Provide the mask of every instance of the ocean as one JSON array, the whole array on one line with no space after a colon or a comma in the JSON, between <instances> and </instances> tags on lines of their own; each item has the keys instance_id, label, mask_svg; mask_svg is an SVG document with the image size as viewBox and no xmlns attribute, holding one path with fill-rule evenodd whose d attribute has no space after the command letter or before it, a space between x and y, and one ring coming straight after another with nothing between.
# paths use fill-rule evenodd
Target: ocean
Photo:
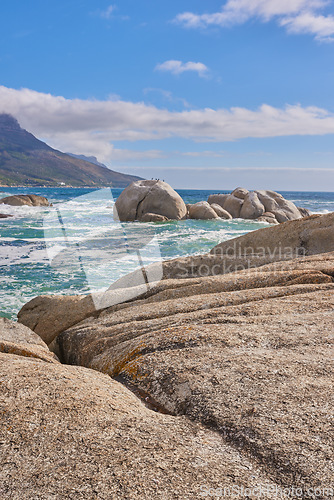
<instances>
[{"instance_id":1,"label":"ocean","mask_svg":"<svg viewBox=\"0 0 334 500\"><path fill-rule=\"evenodd\" d=\"M35 194L47 197L54 207L13 207L0 205L0 213L13 214L14 218L0 219L0 291L1 315L13 319L23 305L37 295L54 294L83 294L105 290L115 281L138 267L138 248L141 252L141 262L148 264L155 261L171 259L181 256L205 253L218 243L269 225L265 223L239 219L199 221L195 220L175 221L160 224L148 223L131 223L121 224L113 220L112 207L122 189L60 188L2 188L1 197L17 194ZM315 213L334 212L334 193L298 192L282 192L282 195L299 206L307 208ZM196 190L177 190L187 204L207 199L209 195L218 191Z\"/></svg>"}]
</instances>

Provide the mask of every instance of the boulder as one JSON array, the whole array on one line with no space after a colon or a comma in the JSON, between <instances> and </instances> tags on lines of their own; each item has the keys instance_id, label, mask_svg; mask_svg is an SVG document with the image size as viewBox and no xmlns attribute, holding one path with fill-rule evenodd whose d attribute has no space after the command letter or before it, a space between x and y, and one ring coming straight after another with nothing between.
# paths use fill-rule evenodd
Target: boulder
<instances>
[{"instance_id":1,"label":"boulder","mask_svg":"<svg viewBox=\"0 0 334 500\"><path fill-rule=\"evenodd\" d=\"M249 192L247 189L240 187L239 187L235 189L231 194L236 197L243 200L245 199Z\"/></svg>"},{"instance_id":2,"label":"boulder","mask_svg":"<svg viewBox=\"0 0 334 500\"><path fill-rule=\"evenodd\" d=\"M157 214L153 213L146 213L140 217L140 222L165 222L169 220L168 218L162 215Z\"/></svg>"},{"instance_id":3,"label":"boulder","mask_svg":"<svg viewBox=\"0 0 334 500\"><path fill-rule=\"evenodd\" d=\"M260 256L276 261L294 258L300 256L314 255L334 251L334 213L322 215L315 215L297 220L289 221L274 227L264 228L221 243L212 249L211 253L217 255L226 255L245 258L245 259Z\"/></svg>"},{"instance_id":4,"label":"boulder","mask_svg":"<svg viewBox=\"0 0 334 500\"><path fill-rule=\"evenodd\" d=\"M240 213L240 217L246 219L256 219L264 214L265 210L264 206L260 201L256 193L255 192L251 192L245 195L242 207Z\"/></svg>"},{"instance_id":5,"label":"boulder","mask_svg":"<svg viewBox=\"0 0 334 500\"><path fill-rule=\"evenodd\" d=\"M123 191L117 199L114 208L114 217L122 221L130 221L139 220L147 213L152 213L160 215L172 220L179 220L185 218L187 211L186 206L181 197L166 183L162 181L151 180L135 181Z\"/></svg>"},{"instance_id":6,"label":"boulder","mask_svg":"<svg viewBox=\"0 0 334 500\"><path fill-rule=\"evenodd\" d=\"M208 200L207 200L209 204L217 204L221 206L223 208L225 202L229 195L227 194L222 194L218 193L220 194L213 194L209 195Z\"/></svg>"},{"instance_id":7,"label":"boulder","mask_svg":"<svg viewBox=\"0 0 334 500\"><path fill-rule=\"evenodd\" d=\"M0 352L3 353L19 355L24 357L41 359L41 360L53 363L58 361L57 357L52 353L49 350L47 346L40 336L35 333L29 328L21 324L15 322L3 317L0 317Z\"/></svg>"},{"instance_id":8,"label":"boulder","mask_svg":"<svg viewBox=\"0 0 334 500\"><path fill-rule=\"evenodd\" d=\"M215 203L212 203L211 206L218 216L223 219L232 219L232 218L231 214L224 209L219 205Z\"/></svg>"},{"instance_id":9,"label":"boulder","mask_svg":"<svg viewBox=\"0 0 334 500\"><path fill-rule=\"evenodd\" d=\"M333 473L332 465L334 458L331 429L328 420L329 402L334 399L333 380L334 375L332 330L334 302L334 251L328 257L318 256L311 261L294 259L284 271L278 271L275 264L268 265L265 270L257 269L237 272L232 275L197 278L193 280L166 280L150 296L103 311L98 318L91 318L59 335L57 340L67 363L77 363L117 378L149 401L154 400L158 407L180 418L216 431L219 441L229 444L252 463L251 471L259 463L267 478L287 488L308 488L318 484L331 484ZM179 437L173 428L169 428L169 435ZM217 447L214 455L218 464L218 451Z\"/></svg>"},{"instance_id":10,"label":"boulder","mask_svg":"<svg viewBox=\"0 0 334 500\"><path fill-rule=\"evenodd\" d=\"M228 196L225 201L224 204L223 208L228 212L231 214L232 218L239 218L241 209L242 208L243 200L232 195L228 195Z\"/></svg>"},{"instance_id":11,"label":"boulder","mask_svg":"<svg viewBox=\"0 0 334 500\"><path fill-rule=\"evenodd\" d=\"M217 490L223 477L225 486L231 488L235 482L243 488L254 487L258 484L269 484L274 488L275 484L258 465L234 448L232 443L223 440L214 430L184 417L171 415L147 394L133 393L118 381L112 380L109 376L84 367L70 366L31 357L18 353L13 354L0 352L0 396L1 402L0 421L1 467L0 498L5 499L111 499L180 498L191 499L197 497L200 485Z\"/></svg>"},{"instance_id":12,"label":"boulder","mask_svg":"<svg viewBox=\"0 0 334 500\"><path fill-rule=\"evenodd\" d=\"M297 207L297 208L299 211L302 217L307 217L313 214L312 213L309 209L308 209L301 207Z\"/></svg>"},{"instance_id":13,"label":"boulder","mask_svg":"<svg viewBox=\"0 0 334 500\"><path fill-rule=\"evenodd\" d=\"M48 202L47 198L43 197L44 196L30 195L12 195L14 196L10 196L0 199L0 204L5 204L13 206L50 206L49 202Z\"/></svg>"},{"instance_id":14,"label":"boulder","mask_svg":"<svg viewBox=\"0 0 334 500\"><path fill-rule=\"evenodd\" d=\"M81 321L97 311L91 296L58 296L46 295L36 297L24 305L18 313L18 322L31 329L40 336L47 345L50 345L58 333Z\"/></svg>"},{"instance_id":15,"label":"boulder","mask_svg":"<svg viewBox=\"0 0 334 500\"><path fill-rule=\"evenodd\" d=\"M301 218L301 214L297 207L290 201L285 199L281 194L271 191L261 191L255 191L260 201L264 206L266 212L270 212L274 214L278 222L284 222L288 220L295 220Z\"/></svg>"},{"instance_id":16,"label":"boulder","mask_svg":"<svg viewBox=\"0 0 334 500\"><path fill-rule=\"evenodd\" d=\"M199 219L204 220L213 219L217 219L218 217L217 213L215 211L208 202L203 201L194 204L189 207L189 218L192 219Z\"/></svg>"},{"instance_id":17,"label":"boulder","mask_svg":"<svg viewBox=\"0 0 334 500\"><path fill-rule=\"evenodd\" d=\"M0 212L0 219L8 218L13 217L13 215L7 214L1 214Z\"/></svg>"}]
</instances>

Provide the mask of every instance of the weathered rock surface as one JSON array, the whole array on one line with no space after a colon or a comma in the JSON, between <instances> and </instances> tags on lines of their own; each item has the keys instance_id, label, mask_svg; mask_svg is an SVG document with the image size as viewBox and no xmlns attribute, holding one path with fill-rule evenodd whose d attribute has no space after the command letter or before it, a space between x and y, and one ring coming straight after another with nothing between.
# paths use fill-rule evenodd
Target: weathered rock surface
<instances>
[{"instance_id":1,"label":"weathered rock surface","mask_svg":"<svg viewBox=\"0 0 334 500\"><path fill-rule=\"evenodd\" d=\"M287 200L280 194L272 191L261 191L255 191L260 201L265 207L265 211L270 212L274 214L278 222L284 222L288 220L293 220L301 218L301 214L298 208L291 201Z\"/></svg>"},{"instance_id":2,"label":"weathered rock surface","mask_svg":"<svg viewBox=\"0 0 334 500\"><path fill-rule=\"evenodd\" d=\"M178 220L184 218L187 212L186 206L181 197L166 183L162 181L151 180L135 181L123 191L117 199L114 208L114 216L121 221L129 221L140 220L147 213L154 213L166 217L167 219Z\"/></svg>"},{"instance_id":3,"label":"weathered rock surface","mask_svg":"<svg viewBox=\"0 0 334 500\"><path fill-rule=\"evenodd\" d=\"M223 481L224 486L232 488L234 483L245 488L268 483L275 487L261 467L254 463L232 445L226 442L220 434L203 425L194 423L183 416L176 417L148 409L139 399L120 383L103 374L81 367L64 366L57 362L52 363L26 356L23 351L18 354L0 352L0 399L1 403L0 422L0 455L1 465L0 497L5 500L64 498L87 499L117 498L122 499L154 498L194 499L202 492L201 485L217 489ZM21 330L15 334L28 350L35 345L36 337L21 325ZM13 339L6 323L6 338ZM152 401L150 407L159 411L159 406ZM0 338L5 336L1 327Z\"/></svg>"},{"instance_id":4,"label":"weathered rock surface","mask_svg":"<svg viewBox=\"0 0 334 500\"><path fill-rule=\"evenodd\" d=\"M210 196L209 194L208 200L207 200L209 204L213 204L214 203L219 205L223 208L225 202L229 195L227 194L211 194Z\"/></svg>"},{"instance_id":5,"label":"weathered rock surface","mask_svg":"<svg viewBox=\"0 0 334 500\"><path fill-rule=\"evenodd\" d=\"M169 220L168 218L162 215L157 214L153 213L146 213L140 217L140 222L165 222Z\"/></svg>"},{"instance_id":6,"label":"weathered rock surface","mask_svg":"<svg viewBox=\"0 0 334 500\"><path fill-rule=\"evenodd\" d=\"M334 249L334 213L322 215L313 215L309 217L298 220L290 221L275 227L265 228L219 244L210 251L215 254L241 256L246 258L258 255L271 256L273 260L282 260L299 256L313 255L333 251Z\"/></svg>"},{"instance_id":7,"label":"weathered rock surface","mask_svg":"<svg viewBox=\"0 0 334 500\"><path fill-rule=\"evenodd\" d=\"M234 190L231 194L236 197L241 199L244 200L249 193L250 192L246 189L241 187L239 187Z\"/></svg>"},{"instance_id":8,"label":"weathered rock surface","mask_svg":"<svg viewBox=\"0 0 334 500\"><path fill-rule=\"evenodd\" d=\"M13 206L48 206L50 205L46 197L34 195L12 195L14 196L10 196L0 199L0 204L5 204Z\"/></svg>"},{"instance_id":9,"label":"weathered rock surface","mask_svg":"<svg viewBox=\"0 0 334 500\"><path fill-rule=\"evenodd\" d=\"M225 201L224 204L223 208L229 212L233 218L239 218L240 216L240 212L243 204L243 200L240 198L236 197L233 195L228 195L228 196Z\"/></svg>"},{"instance_id":10,"label":"weathered rock surface","mask_svg":"<svg viewBox=\"0 0 334 500\"><path fill-rule=\"evenodd\" d=\"M297 208L299 211L302 217L307 217L313 214L312 213L309 209L308 209L301 207L297 207Z\"/></svg>"},{"instance_id":11,"label":"weathered rock surface","mask_svg":"<svg viewBox=\"0 0 334 500\"><path fill-rule=\"evenodd\" d=\"M278 271L275 264L222 276L196 278L192 280L165 280L145 298L110 308L59 335L57 341L66 362L80 364L118 378L142 395L153 399L172 414L187 416L189 420L209 427L254 464L261 468L268 479L286 487L312 487L323 484L332 485L334 452L329 415L334 402L333 379L334 374L333 355L334 342L332 331L334 316L334 252L327 254L280 263L284 270Z\"/></svg>"},{"instance_id":12,"label":"weathered rock surface","mask_svg":"<svg viewBox=\"0 0 334 500\"><path fill-rule=\"evenodd\" d=\"M211 206L219 217L227 220L232 219L232 217L230 213L225 210L219 205L215 203L212 203Z\"/></svg>"},{"instance_id":13,"label":"weathered rock surface","mask_svg":"<svg viewBox=\"0 0 334 500\"><path fill-rule=\"evenodd\" d=\"M47 346L43 341L40 336L22 324L16 323L6 318L0 317L0 352L11 354L15 354L31 358L38 358L44 361L51 362L58 362L57 358L54 354L50 352Z\"/></svg>"},{"instance_id":14,"label":"weathered rock surface","mask_svg":"<svg viewBox=\"0 0 334 500\"><path fill-rule=\"evenodd\" d=\"M217 219L218 217L217 213L216 212L211 206L208 202L203 201L190 205L189 208L189 218L192 219L198 219L202 220Z\"/></svg>"},{"instance_id":15,"label":"weathered rock surface","mask_svg":"<svg viewBox=\"0 0 334 500\"><path fill-rule=\"evenodd\" d=\"M49 495L59 490L67 497L74 491L85 498L114 495L120 498L195 498L201 494L200 484L212 487L276 485L280 488L298 488L332 487L334 454L331 420L334 401L333 377L334 271L334 213L301 219L259 230L220 244L208 255L188 257L164 263L164 279L138 298L98 311L90 311L93 297L77 298L67 304L79 322L66 329L64 315L67 297L52 306L53 298L49 298L50 317L45 303L30 308L31 324L44 331L56 324L61 333L54 339L63 362L85 366L78 368L5 354L1 355L0 371L5 381L5 409L1 431L5 434L4 479L1 484L8 498L19 498L24 487L26 496ZM118 284L137 285L134 274ZM158 412L146 408L126 387ZM250 265L237 272L234 267L249 261ZM21 471L18 479L12 472L17 469ZM226 262L234 264L226 270Z\"/></svg>"},{"instance_id":16,"label":"weathered rock surface","mask_svg":"<svg viewBox=\"0 0 334 500\"><path fill-rule=\"evenodd\" d=\"M264 205L260 201L255 191L250 193L246 194L240 213L240 218L251 219L256 219L264 214L265 210Z\"/></svg>"},{"instance_id":17,"label":"weathered rock surface","mask_svg":"<svg viewBox=\"0 0 334 500\"><path fill-rule=\"evenodd\" d=\"M290 220L294 220L311 215L309 210L295 206L293 202L287 200L280 194L273 191L254 191L250 192L244 188L238 187L229 195L224 194L210 195L208 201L210 204L217 203L230 213L233 218L240 218L257 220L265 215L266 219L260 219L261 222L277 223L272 221L264 214L270 212L278 223Z\"/></svg>"}]
</instances>

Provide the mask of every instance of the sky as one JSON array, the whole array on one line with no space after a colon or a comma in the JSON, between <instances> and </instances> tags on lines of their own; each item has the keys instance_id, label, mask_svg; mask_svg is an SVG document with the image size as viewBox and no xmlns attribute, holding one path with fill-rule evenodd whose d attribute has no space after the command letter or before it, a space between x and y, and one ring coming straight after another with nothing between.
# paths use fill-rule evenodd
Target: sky
<instances>
[{"instance_id":1,"label":"sky","mask_svg":"<svg viewBox=\"0 0 334 500\"><path fill-rule=\"evenodd\" d=\"M162 178L176 188L227 190L241 185L249 189L266 189L300 191L334 191L334 0L180 0L176 1L128 0L103 1L89 0L12 0L0 3L0 111L13 114L22 126L50 145L62 151L93 156L114 170L150 178Z\"/></svg>"}]
</instances>

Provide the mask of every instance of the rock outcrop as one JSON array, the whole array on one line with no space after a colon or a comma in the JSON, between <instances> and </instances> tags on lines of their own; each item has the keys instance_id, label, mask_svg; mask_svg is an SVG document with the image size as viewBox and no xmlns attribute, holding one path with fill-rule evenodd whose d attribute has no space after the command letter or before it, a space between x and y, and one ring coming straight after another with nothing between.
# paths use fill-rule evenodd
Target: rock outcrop
<instances>
[{"instance_id":1,"label":"rock outcrop","mask_svg":"<svg viewBox=\"0 0 334 500\"><path fill-rule=\"evenodd\" d=\"M214 209L208 202L203 201L190 205L189 206L189 218L192 219L208 220L212 219L216 219L219 217Z\"/></svg>"},{"instance_id":2,"label":"rock outcrop","mask_svg":"<svg viewBox=\"0 0 334 500\"><path fill-rule=\"evenodd\" d=\"M255 191L249 192L247 189L239 187L234 190L231 194L218 194L210 195L208 199L209 204L215 203L219 205L229 213L234 218L252 219L261 222L266 222L274 224L284 222L288 220L294 220L311 215L309 210L295 206L293 202L287 200L280 194L273 191Z\"/></svg>"},{"instance_id":3,"label":"rock outcrop","mask_svg":"<svg viewBox=\"0 0 334 500\"><path fill-rule=\"evenodd\" d=\"M12 206L48 206L50 205L46 197L34 195L14 195L12 196L5 197L1 199L0 200L0 204L4 204Z\"/></svg>"},{"instance_id":4,"label":"rock outcrop","mask_svg":"<svg viewBox=\"0 0 334 500\"><path fill-rule=\"evenodd\" d=\"M299 259L285 262L285 271L278 271L273 263L264 269L237 272L226 276L204 277L191 280L167 280L146 298L110 308L59 335L56 339L65 362L85 366L117 378L148 400L152 399L164 410L214 430L220 438L261 468L269 481L289 487L307 488L321 484L331 484L332 476L333 448L328 416L330 402L334 397L332 382L334 376L332 327L334 318L334 251L325 257L317 256L301 264Z\"/></svg>"},{"instance_id":5,"label":"rock outcrop","mask_svg":"<svg viewBox=\"0 0 334 500\"><path fill-rule=\"evenodd\" d=\"M75 315L77 322L66 328L62 316L66 301L57 303L48 319L46 308L30 307L32 327L50 331L57 322L60 331L54 341L64 365L39 359L29 359L23 354L0 354L0 372L5 381L3 389L6 411L2 413L1 440L5 443L2 487L8 496L50 497L60 491L69 498L74 490L87 497L150 498L196 498L209 488L269 486L276 489L299 488L304 498L313 498L307 492L309 488L323 487L332 488L334 450L330 418L334 397L333 383L334 257L334 213L287 222L219 244L210 254L164 262L164 279L138 298L89 313L89 296L67 304L74 316L77 305L87 316ZM237 270L212 268L227 261L237 265L240 259L250 259L252 266ZM123 282L136 284L135 273ZM206 266L210 275L206 276L200 266Z\"/></svg>"},{"instance_id":6,"label":"rock outcrop","mask_svg":"<svg viewBox=\"0 0 334 500\"><path fill-rule=\"evenodd\" d=\"M1 467L0 495L2 499L43 498L116 498L122 499L155 498L195 498L206 488L219 489L223 477L225 486L232 488L234 483L244 488L269 483L272 487L276 486L259 465L254 463L212 429L181 416L171 416L146 396L146 405L126 387L108 376L83 367L62 365L48 353L49 359L43 359L45 344L30 330L11 321L0 319L0 345L11 343L20 344L20 350L0 350L0 394L2 409L0 413ZM38 355L31 356L35 348Z\"/></svg>"},{"instance_id":7,"label":"rock outcrop","mask_svg":"<svg viewBox=\"0 0 334 500\"><path fill-rule=\"evenodd\" d=\"M161 215L169 219L178 220L184 218L187 212L186 206L181 197L166 183L162 181L151 180L135 181L123 191L117 199L114 208L114 217L122 221L130 221L141 220L146 213Z\"/></svg>"},{"instance_id":8,"label":"rock outcrop","mask_svg":"<svg viewBox=\"0 0 334 500\"><path fill-rule=\"evenodd\" d=\"M302 217L299 209L295 206L293 202L285 199L281 194L271 191L256 191L257 196L260 201L264 206L266 212L270 212L274 214L278 222L284 222L288 220L294 220L299 219Z\"/></svg>"}]
</instances>

